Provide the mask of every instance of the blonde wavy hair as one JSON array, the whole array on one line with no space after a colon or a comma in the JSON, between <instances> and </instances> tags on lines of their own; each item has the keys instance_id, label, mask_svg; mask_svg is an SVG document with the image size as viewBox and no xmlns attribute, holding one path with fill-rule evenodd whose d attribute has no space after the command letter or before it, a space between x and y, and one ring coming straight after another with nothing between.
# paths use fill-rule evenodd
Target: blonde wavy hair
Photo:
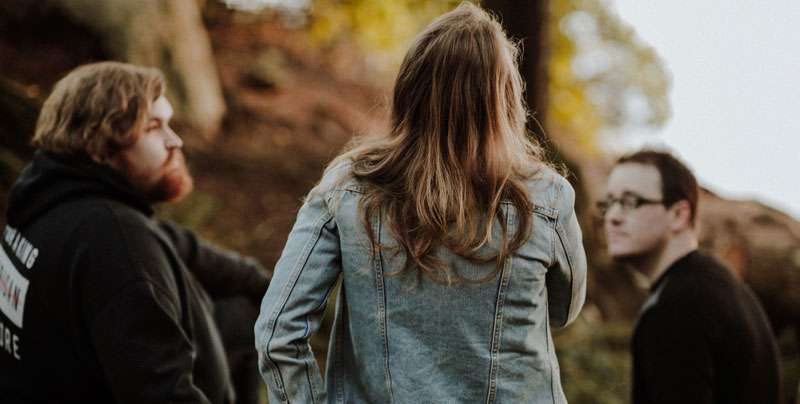
<instances>
[{"instance_id":1,"label":"blonde wavy hair","mask_svg":"<svg viewBox=\"0 0 800 404\"><path fill-rule=\"evenodd\" d=\"M500 24L484 10L470 3L463 3L455 9L439 17L415 38L402 63L394 87L390 131L383 137L358 139L329 165L329 169L349 161L353 178L364 185L365 193L360 206L362 217L372 243L380 248L390 248L377 244L371 228L376 213L388 217L389 229L398 245L392 248L405 254L405 266L395 273L403 273L415 268L439 283L483 282L493 278L508 256L524 244L530 235L532 207L523 181L533 175L542 162L542 150L526 133L527 112L523 99L523 82L517 68L518 47L506 37ZM436 257L435 251L440 245L469 260L481 263L496 262L494 271L478 279L466 278ZM508 235L502 201L510 201L515 209L518 220L513 237ZM492 244L493 227L499 225L503 231L499 246ZM491 247L487 255L485 246Z\"/></svg>"},{"instance_id":2,"label":"blonde wavy hair","mask_svg":"<svg viewBox=\"0 0 800 404\"><path fill-rule=\"evenodd\" d=\"M153 102L163 93L164 79L159 70L116 62L100 62L77 67L56 83L52 91L44 103L38 118L32 143L37 148L61 155L107 157L135 142L144 125Z\"/></svg>"}]
</instances>

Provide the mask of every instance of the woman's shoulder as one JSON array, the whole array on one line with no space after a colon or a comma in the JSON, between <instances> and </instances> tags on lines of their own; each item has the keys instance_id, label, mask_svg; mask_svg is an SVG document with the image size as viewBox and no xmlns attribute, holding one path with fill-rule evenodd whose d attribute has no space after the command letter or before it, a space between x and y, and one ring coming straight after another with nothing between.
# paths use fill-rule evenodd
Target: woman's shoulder
<instances>
[{"instance_id":1,"label":"woman's shoulder","mask_svg":"<svg viewBox=\"0 0 800 404\"><path fill-rule=\"evenodd\" d=\"M320 195L326 198L337 191L350 191L362 193L364 189L354 177L352 173L352 161L348 159L349 160L334 161L324 171L322 177L316 186L311 190L310 195Z\"/></svg>"},{"instance_id":2,"label":"woman's shoulder","mask_svg":"<svg viewBox=\"0 0 800 404\"><path fill-rule=\"evenodd\" d=\"M530 200L536 208L552 211L553 215L557 215L559 210L568 209L572 209L574 204L575 192L571 184L565 177L566 173L551 166L543 163L538 163L525 178L523 181Z\"/></svg>"}]
</instances>

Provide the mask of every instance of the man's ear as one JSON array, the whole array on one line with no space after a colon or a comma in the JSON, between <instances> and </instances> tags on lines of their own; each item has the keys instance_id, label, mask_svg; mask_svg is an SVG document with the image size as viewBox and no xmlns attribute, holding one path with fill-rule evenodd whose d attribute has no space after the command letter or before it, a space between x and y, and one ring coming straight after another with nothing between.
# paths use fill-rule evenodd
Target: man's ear
<instances>
[{"instance_id":1,"label":"man's ear","mask_svg":"<svg viewBox=\"0 0 800 404\"><path fill-rule=\"evenodd\" d=\"M687 200L681 200L676 202L669 208L671 215L671 223L670 225L671 229L676 231L688 228L692 228L691 217L691 206Z\"/></svg>"},{"instance_id":2,"label":"man's ear","mask_svg":"<svg viewBox=\"0 0 800 404\"><path fill-rule=\"evenodd\" d=\"M118 169L118 160L117 155L110 156L106 154L94 153L88 153L91 159L95 162L102 165L108 166L115 169Z\"/></svg>"}]
</instances>

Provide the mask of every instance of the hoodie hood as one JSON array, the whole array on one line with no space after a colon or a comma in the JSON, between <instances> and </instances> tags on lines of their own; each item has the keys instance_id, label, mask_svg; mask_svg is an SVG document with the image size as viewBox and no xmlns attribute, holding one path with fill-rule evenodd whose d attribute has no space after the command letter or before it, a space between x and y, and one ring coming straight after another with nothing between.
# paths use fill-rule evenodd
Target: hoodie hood
<instances>
[{"instance_id":1,"label":"hoodie hood","mask_svg":"<svg viewBox=\"0 0 800 404\"><path fill-rule=\"evenodd\" d=\"M40 150L36 152L31 163L25 168L11 189L6 218L10 225L19 228L45 213L53 207L72 199L95 197L117 200L141 211L148 216L154 214L151 205L145 197L136 191L124 177L109 167L95 162L87 158L57 156Z\"/></svg>"}]
</instances>

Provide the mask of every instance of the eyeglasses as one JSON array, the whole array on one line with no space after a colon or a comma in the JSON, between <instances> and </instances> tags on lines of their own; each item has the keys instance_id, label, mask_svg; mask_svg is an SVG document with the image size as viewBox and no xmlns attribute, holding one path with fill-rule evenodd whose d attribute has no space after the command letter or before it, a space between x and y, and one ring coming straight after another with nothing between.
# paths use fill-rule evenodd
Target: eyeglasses
<instances>
[{"instance_id":1,"label":"eyeglasses","mask_svg":"<svg viewBox=\"0 0 800 404\"><path fill-rule=\"evenodd\" d=\"M604 217L613 206L618 203L625 214L647 204L663 204L663 200L648 199L632 193L624 193L621 197L617 198L610 196L596 203L596 208L599 214Z\"/></svg>"}]
</instances>

